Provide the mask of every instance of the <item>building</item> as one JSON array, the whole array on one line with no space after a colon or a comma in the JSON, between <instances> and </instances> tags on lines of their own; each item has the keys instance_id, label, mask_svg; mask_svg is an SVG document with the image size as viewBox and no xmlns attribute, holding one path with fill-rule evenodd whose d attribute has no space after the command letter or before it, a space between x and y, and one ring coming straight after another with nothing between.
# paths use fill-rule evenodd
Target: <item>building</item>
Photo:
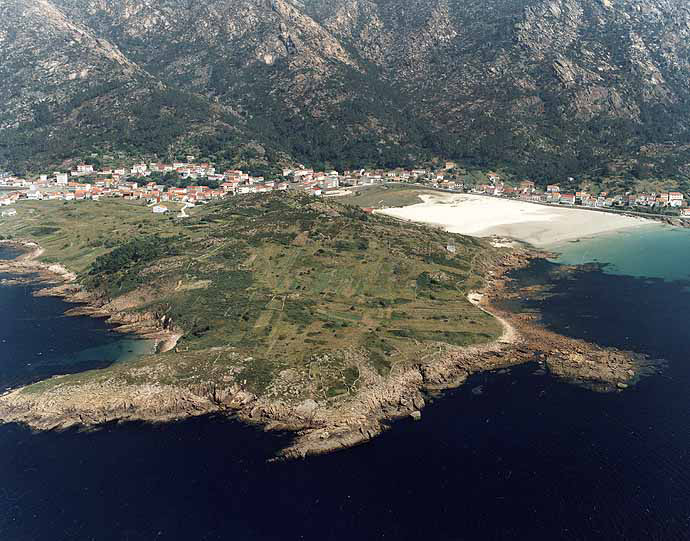
<instances>
[{"instance_id":1,"label":"building","mask_svg":"<svg viewBox=\"0 0 690 541\"><path fill-rule=\"evenodd\" d=\"M526 193L533 193L535 189L535 184L533 181L525 180L520 182L519 188L521 192Z\"/></svg>"},{"instance_id":2,"label":"building","mask_svg":"<svg viewBox=\"0 0 690 541\"><path fill-rule=\"evenodd\" d=\"M132 166L131 170L131 174L134 175L144 175L148 172L148 168L146 164L144 163L139 163L141 164L136 164Z\"/></svg>"},{"instance_id":3,"label":"building","mask_svg":"<svg viewBox=\"0 0 690 541\"><path fill-rule=\"evenodd\" d=\"M0 214L1 217L11 217L16 215L17 213L15 209L8 209L1 211Z\"/></svg>"},{"instance_id":4,"label":"building","mask_svg":"<svg viewBox=\"0 0 690 541\"><path fill-rule=\"evenodd\" d=\"M159 214L163 214L167 212L168 212L168 208L164 206L160 205L155 205L152 209L153 213Z\"/></svg>"},{"instance_id":5,"label":"building","mask_svg":"<svg viewBox=\"0 0 690 541\"><path fill-rule=\"evenodd\" d=\"M330 176L325 179L321 182L322 187L325 189L336 189L338 188L340 184L339 182L339 178Z\"/></svg>"},{"instance_id":6,"label":"building","mask_svg":"<svg viewBox=\"0 0 690 541\"><path fill-rule=\"evenodd\" d=\"M682 207L684 198L682 193L678 192L670 192L668 195L668 201L670 206L675 207Z\"/></svg>"},{"instance_id":7,"label":"building","mask_svg":"<svg viewBox=\"0 0 690 541\"><path fill-rule=\"evenodd\" d=\"M77 173L80 174L89 174L94 172L94 170L93 165L87 164L81 164L77 166Z\"/></svg>"},{"instance_id":8,"label":"building","mask_svg":"<svg viewBox=\"0 0 690 541\"><path fill-rule=\"evenodd\" d=\"M490 182L494 183L500 180L502 178L497 173L493 172L489 172L488 174L487 172L487 177Z\"/></svg>"}]
</instances>

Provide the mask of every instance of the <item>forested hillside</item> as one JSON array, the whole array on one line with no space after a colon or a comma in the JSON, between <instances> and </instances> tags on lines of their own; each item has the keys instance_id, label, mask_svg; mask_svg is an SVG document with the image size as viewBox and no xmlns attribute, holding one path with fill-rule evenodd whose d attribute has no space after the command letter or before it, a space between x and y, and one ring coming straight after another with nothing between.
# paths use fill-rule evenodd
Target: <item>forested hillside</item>
<instances>
[{"instance_id":1,"label":"forested hillside","mask_svg":"<svg viewBox=\"0 0 690 541\"><path fill-rule=\"evenodd\" d=\"M542 180L572 175L621 173L641 178L690 175L690 10L683 0L300 0L11 0L0 5L0 78L0 164L20 171L97 153L166 158L191 153L225 164L266 171L294 160L314 167L407 166L437 158L455 159L472 166L501 166Z\"/></svg>"}]
</instances>

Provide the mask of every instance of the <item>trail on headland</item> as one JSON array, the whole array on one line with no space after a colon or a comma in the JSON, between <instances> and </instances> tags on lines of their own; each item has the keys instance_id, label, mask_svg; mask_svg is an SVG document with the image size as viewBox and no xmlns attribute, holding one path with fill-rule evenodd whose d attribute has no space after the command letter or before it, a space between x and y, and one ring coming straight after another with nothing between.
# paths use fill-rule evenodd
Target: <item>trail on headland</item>
<instances>
[{"instance_id":1,"label":"trail on headland","mask_svg":"<svg viewBox=\"0 0 690 541\"><path fill-rule=\"evenodd\" d=\"M506 273L525 265L535 256L521 250L508 253L492 271L492 277L482 291L470 293L469 300L483 311L498 319L503 327L502 336L489 343L464 347L438 346L429 348L416 364L384 377L371 373L361 375L368 382L347 400L329 404L307 399L297 405L248 392L239 383L216 381L183 383L136 382L144 373L145 362L129 362L117 367L117 372L106 372L102 378L90 378L81 383L54 378L49 388L42 389L40 385L13 390L0 398L0 417L5 421L21 422L37 429L64 428L77 425L91 426L116 420L166 421L218 412L229 414L243 421L262 425L270 429L295 431L295 441L283 451L283 457L294 457L327 452L361 443L375 437L386 429L388 421L416 414L425 407L427 393L456 387L478 372L502 368L534 360L544 362L552 373L569 380L584 383L600 390L614 390L626 387L636 378L638 359L632 354L562 337L539 327L527 316L502 312L491 305L492 298L504 291L509 283ZM29 270L25 259L20 268Z\"/></svg>"}]
</instances>

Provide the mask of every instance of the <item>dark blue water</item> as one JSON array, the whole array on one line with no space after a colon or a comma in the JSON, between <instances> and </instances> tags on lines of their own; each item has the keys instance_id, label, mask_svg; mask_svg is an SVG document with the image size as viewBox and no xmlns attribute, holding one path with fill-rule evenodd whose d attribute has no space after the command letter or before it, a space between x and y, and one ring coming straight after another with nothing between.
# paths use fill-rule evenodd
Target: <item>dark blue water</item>
<instances>
[{"instance_id":1,"label":"dark blue water","mask_svg":"<svg viewBox=\"0 0 690 541\"><path fill-rule=\"evenodd\" d=\"M75 306L59 299L47 297L36 297L31 294L40 286L30 284L7 286L0 285L0 390L32 382L57 374L74 373L93 368L105 367L117 361L125 360L137 354L150 353L156 348L153 342L129 337L113 332L102 320L84 317L76 319L64 315L65 311ZM0 245L0 259L11 259L21 252ZM0 279L11 277L0 274Z\"/></svg>"},{"instance_id":2,"label":"dark blue water","mask_svg":"<svg viewBox=\"0 0 690 541\"><path fill-rule=\"evenodd\" d=\"M22 251L14 246L10 245L0 245L0 260L10 260L14 259L20 255L21 255Z\"/></svg>"},{"instance_id":3,"label":"dark blue water","mask_svg":"<svg viewBox=\"0 0 690 541\"><path fill-rule=\"evenodd\" d=\"M554 297L524 302L543 310L549 325L573 336L586 336L613 345L627 345L670 361L665 373L644 379L637 387L618 394L600 394L535 374L537 367L527 365L506 373L484 374L425 409L422 422L402 421L372 443L328 456L287 463L266 463L285 437L268 435L221 418L207 418L160 426L133 424L108 426L96 432L33 433L19 426L0 426L0 540L162 539L203 540L350 539L686 539L690 538L690 345L687 331L690 300L682 283L621 277L594 271L554 280ZM62 318L61 331L76 334L92 323L82 318ZM30 342L12 346L22 353L50 338L40 326ZM549 268L533 268L515 277L524 281L549 274ZM4 322L7 309L23 310L22 306L0 304ZM16 350L3 349L1 363L14 357ZM25 297L19 295L11 301L20 305ZM482 384L481 395L470 391Z\"/></svg>"}]
</instances>

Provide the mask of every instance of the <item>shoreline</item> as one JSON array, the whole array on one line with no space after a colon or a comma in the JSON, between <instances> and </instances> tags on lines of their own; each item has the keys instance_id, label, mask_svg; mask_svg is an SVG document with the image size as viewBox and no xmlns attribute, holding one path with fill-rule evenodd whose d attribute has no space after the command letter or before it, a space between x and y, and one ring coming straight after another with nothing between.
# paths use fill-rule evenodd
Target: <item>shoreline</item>
<instances>
[{"instance_id":1,"label":"shoreline","mask_svg":"<svg viewBox=\"0 0 690 541\"><path fill-rule=\"evenodd\" d=\"M165 321L158 321L154 314L142 313L138 319L115 309L94 294L85 290L77 281L78 276L60 264L43 263L37 260L45 252L38 243L30 241L0 241L0 246L11 246L24 252L13 260L0 260L0 273L12 273L22 277L18 282L42 284L46 286L37 290L32 295L39 297L55 297L77 305L64 313L68 316L85 316L103 319L117 332L124 334L134 334L144 339L156 341L156 352L164 352L172 350L182 335L177 329L165 327Z\"/></svg>"},{"instance_id":2,"label":"shoreline","mask_svg":"<svg viewBox=\"0 0 690 541\"><path fill-rule=\"evenodd\" d=\"M553 209L586 211L617 216L624 216L676 227L686 228L690 228L690 219L679 216L667 215L655 213L649 213L617 208L607 208L576 205L563 205L555 203L526 200L515 198L499 196L484 193L462 192L449 190L417 183L387 182L383 186L413 186L417 188L449 196L468 195L474 197L493 199L501 201L513 201ZM356 189L367 188L370 186L357 186L348 189Z\"/></svg>"},{"instance_id":3,"label":"shoreline","mask_svg":"<svg viewBox=\"0 0 690 541\"><path fill-rule=\"evenodd\" d=\"M410 222L420 223L442 228L448 232L479 237L506 237L539 249L593 236L640 227L646 225L660 225L660 221L639 217L628 216L619 213L589 212L585 209L540 205L522 201L469 194L423 195L419 197L424 202L404 207L377 209L375 213Z\"/></svg>"},{"instance_id":4,"label":"shoreline","mask_svg":"<svg viewBox=\"0 0 690 541\"><path fill-rule=\"evenodd\" d=\"M370 383L342 401L324 403L308 400L295 404L258 396L246 391L236 382L210 382L195 385L173 384L135 384L123 385L111 382L90 383L70 387L60 385L60 375L48 380L58 384L44 393L24 393L24 386L0 395L0 421L22 423L36 430L64 429L76 426L92 427L113 421L131 421L164 422L202 415L220 413L267 430L291 431L296 435L292 443L278 457L286 459L326 453L364 443L385 431L391 421L407 417L419 419L430 394L460 386L473 374L537 361L557 377L602 391L624 390L639 377L642 366L640 359L633 354L565 337L542 328L529 316L501 311L491 301L504 293L510 281L506 275L512 270L524 267L533 259L547 254L512 249L495 266L483 289L469 294L468 300L497 319L505 330L500 337L489 343L462 347L445 345L432 349L414 365L386 376L369 376ZM181 335L172 330L161 329L163 322L147 318L136 321L94 304L95 298L63 275L61 284L47 290L47 294L86 304L72 314L108 318L121 331L151 337L150 331L163 332L172 342L172 348ZM52 272L34 256L18 262L23 270L39 269L44 273ZM34 254L41 249L33 242Z\"/></svg>"}]
</instances>

